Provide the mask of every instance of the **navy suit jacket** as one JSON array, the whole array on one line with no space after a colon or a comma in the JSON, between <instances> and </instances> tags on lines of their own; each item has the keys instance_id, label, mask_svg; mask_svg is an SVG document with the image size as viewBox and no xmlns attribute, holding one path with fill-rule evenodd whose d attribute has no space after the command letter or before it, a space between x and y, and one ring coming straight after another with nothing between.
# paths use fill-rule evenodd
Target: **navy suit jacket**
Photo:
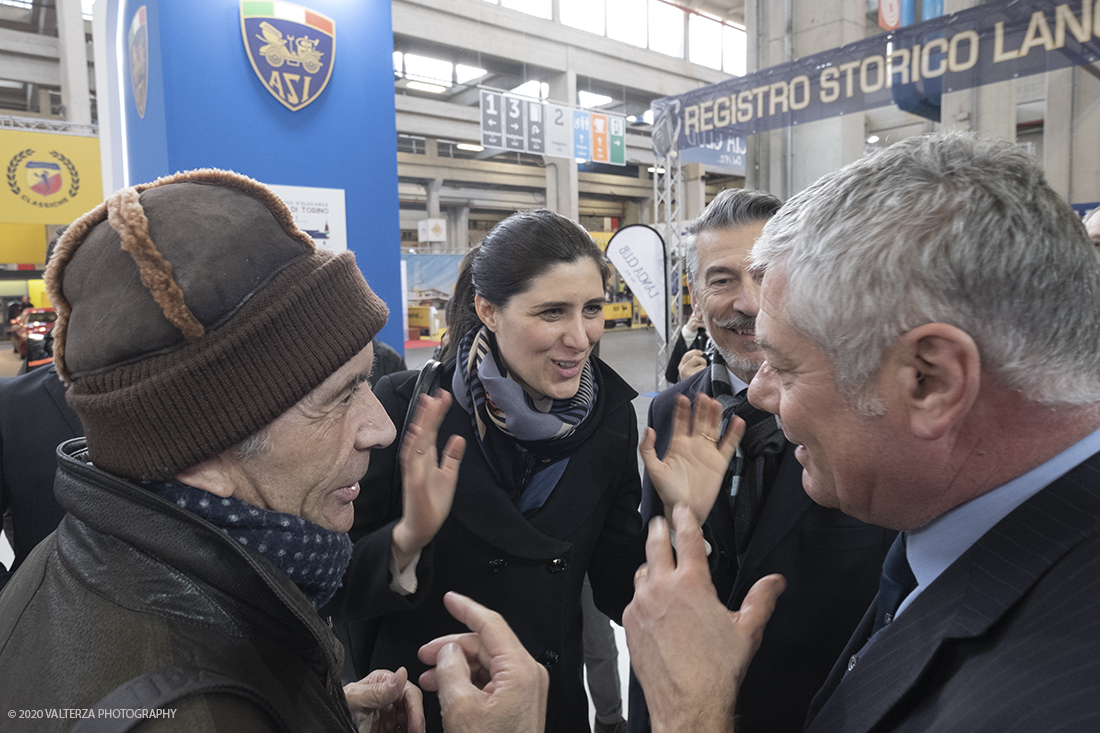
<instances>
[{"instance_id":1,"label":"navy suit jacket","mask_svg":"<svg viewBox=\"0 0 1100 733\"><path fill-rule=\"evenodd\" d=\"M15 561L11 571L4 571L0 564L0 589L39 542L56 529L64 513L54 496L53 487L57 465L56 448L60 443L84 434L79 419L66 403L65 389L51 364L14 378L0 379L0 514L10 511L13 525Z\"/></svg>"},{"instance_id":2,"label":"navy suit jacket","mask_svg":"<svg viewBox=\"0 0 1100 733\"><path fill-rule=\"evenodd\" d=\"M802 468L788 445L767 495L748 545L742 567L738 570L733 539L733 515L728 499L720 494L703 530L713 549L710 558L712 577L720 599L731 609L738 609L752 584L770 573L781 573L787 578L788 588L779 600L741 690L738 707L740 733L796 733L801 730L810 703L876 593L883 560L896 533L852 519L839 511L815 505L802 488ZM663 457L671 435L672 412L676 396L682 393L691 398L700 391L710 394L710 369L706 369L659 394L650 405L649 424L657 433L656 451ZM648 730L647 716L636 682L631 689L629 724L631 732ZM646 520L664 510L647 475L643 479L642 514Z\"/></svg>"},{"instance_id":3,"label":"navy suit jacket","mask_svg":"<svg viewBox=\"0 0 1100 733\"><path fill-rule=\"evenodd\" d=\"M911 732L1100 731L1100 457L1099 453L1052 483L999 522L914 600L864 651L876 608L872 606L812 705L806 731L814 733Z\"/></svg>"}]
</instances>

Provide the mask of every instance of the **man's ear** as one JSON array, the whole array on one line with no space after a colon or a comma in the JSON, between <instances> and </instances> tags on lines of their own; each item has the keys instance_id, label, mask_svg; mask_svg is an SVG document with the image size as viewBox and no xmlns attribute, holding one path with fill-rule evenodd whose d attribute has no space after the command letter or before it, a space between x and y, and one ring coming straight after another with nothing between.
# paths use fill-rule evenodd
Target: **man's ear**
<instances>
[{"instance_id":1,"label":"man's ear","mask_svg":"<svg viewBox=\"0 0 1100 733\"><path fill-rule=\"evenodd\" d=\"M235 487L229 465L231 458L228 454L236 449L231 449L192 467L187 469L176 475L176 480L181 483L204 490L222 498L228 498L234 495Z\"/></svg>"},{"instance_id":2,"label":"man's ear","mask_svg":"<svg viewBox=\"0 0 1100 733\"><path fill-rule=\"evenodd\" d=\"M980 385L980 355L976 344L969 334L956 327L941 323L932 323L920 326L903 335L899 341L898 362L895 377L899 380L900 394L905 403L912 431L915 436L927 440L936 440L943 437L962 422L976 401Z\"/></svg>"},{"instance_id":3,"label":"man's ear","mask_svg":"<svg viewBox=\"0 0 1100 733\"><path fill-rule=\"evenodd\" d=\"M486 299L479 295L475 295L475 310L479 318L494 334L498 328L498 310L496 306Z\"/></svg>"}]
</instances>

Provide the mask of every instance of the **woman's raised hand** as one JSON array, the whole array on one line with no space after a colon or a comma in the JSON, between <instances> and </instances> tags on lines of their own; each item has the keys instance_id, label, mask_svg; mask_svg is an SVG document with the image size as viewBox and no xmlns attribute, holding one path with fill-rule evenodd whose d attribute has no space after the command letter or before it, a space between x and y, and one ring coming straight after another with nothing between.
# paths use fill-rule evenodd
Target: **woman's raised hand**
<instances>
[{"instance_id":1,"label":"woman's raised hand","mask_svg":"<svg viewBox=\"0 0 1100 733\"><path fill-rule=\"evenodd\" d=\"M404 570L412 560L434 537L450 512L458 476L459 465L465 450L465 439L456 435L450 437L439 458L436 447L439 428L451 404L452 398L448 392L440 390L437 397L422 395L416 412L404 436L400 451L403 482L403 516L394 528L392 541L394 556L398 570Z\"/></svg>"},{"instance_id":2,"label":"woman's raised hand","mask_svg":"<svg viewBox=\"0 0 1100 733\"><path fill-rule=\"evenodd\" d=\"M738 417L733 417L721 441L717 440L722 420L722 410L718 401L704 394L697 394L693 412L691 403L685 395L677 395L673 417L672 436L663 460L658 458L655 449L656 434L652 428L648 428L639 449L648 475L664 505L670 524L672 508L678 503L686 503L701 525L706 520L717 496L729 464L744 433L745 423Z\"/></svg>"}]
</instances>

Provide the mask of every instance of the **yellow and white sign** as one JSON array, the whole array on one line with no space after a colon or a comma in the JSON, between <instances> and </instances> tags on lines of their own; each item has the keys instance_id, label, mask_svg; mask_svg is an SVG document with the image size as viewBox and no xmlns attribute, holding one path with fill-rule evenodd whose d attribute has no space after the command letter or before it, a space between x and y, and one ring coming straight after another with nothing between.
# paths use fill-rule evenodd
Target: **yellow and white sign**
<instances>
[{"instance_id":1,"label":"yellow and white sign","mask_svg":"<svg viewBox=\"0 0 1100 733\"><path fill-rule=\"evenodd\" d=\"M100 203L103 199L101 181L99 143L98 138L12 130L0 130L0 162L5 166L6 174L4 185L0 189L0 223L67 224Z\"/></svg>"}]
</instances>

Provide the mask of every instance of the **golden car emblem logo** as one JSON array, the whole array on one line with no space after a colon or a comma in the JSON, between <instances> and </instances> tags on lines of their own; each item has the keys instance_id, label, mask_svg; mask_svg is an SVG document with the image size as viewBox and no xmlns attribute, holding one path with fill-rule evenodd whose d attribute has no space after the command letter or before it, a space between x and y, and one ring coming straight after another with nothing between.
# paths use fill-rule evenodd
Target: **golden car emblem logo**
<instances>
[{"instance_id":1,"label":"golden car emblem logo","mask_svg":"<svg viewBox=\"0 0 1100 733\"><path fill-rule=\"evenodd\" d=\"M258 77L268 91L291 111L300 110L318 98L330 79L334 62L335 39L334 20L300 5L282 1L242 0L240 7L242 34L249 60Z\"/></svg>"}]
</instances>

